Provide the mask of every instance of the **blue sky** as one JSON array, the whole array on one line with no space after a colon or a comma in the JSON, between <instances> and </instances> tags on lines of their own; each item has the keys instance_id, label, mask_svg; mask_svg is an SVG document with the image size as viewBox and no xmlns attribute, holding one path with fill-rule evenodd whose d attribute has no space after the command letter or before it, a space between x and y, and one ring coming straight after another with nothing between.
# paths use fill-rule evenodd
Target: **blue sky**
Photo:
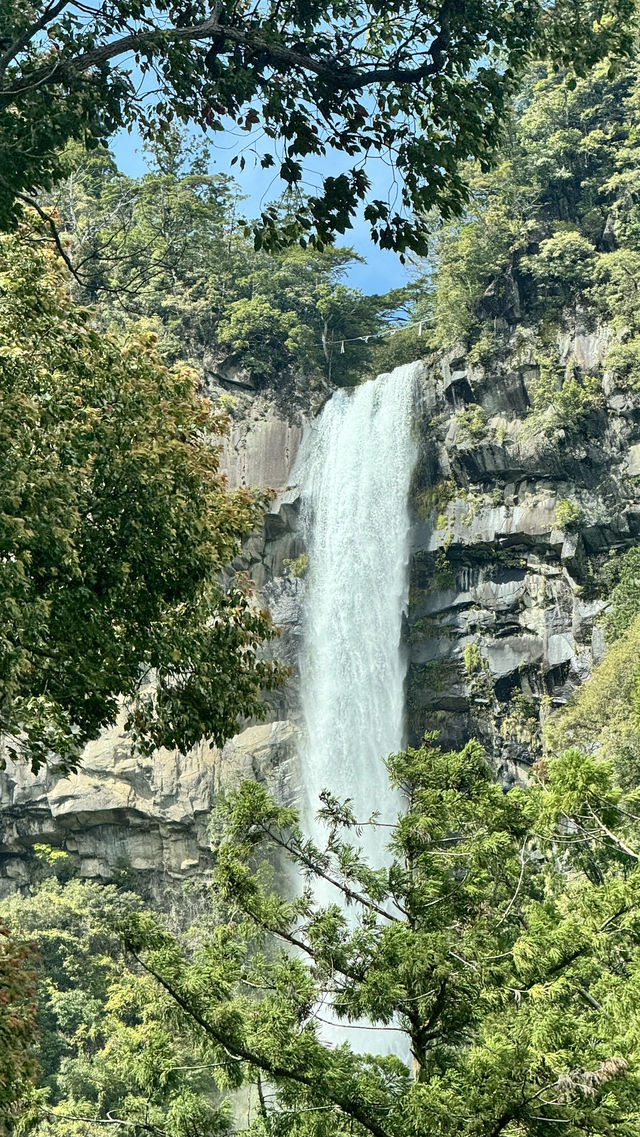
<instances>
[{"instance_id":1,"label":"blue sky","mask_svg":"<svg viewBox=\"0 0 640 1137\"><path fill-rule=\"evenodd\" d=\"M370 238L368 224L360 217L339 243L351 246L366 262L352 267L347 277L348 283L366 293L382 293L391 288L402 286L409 278L408 269L401 264L397 254L378 248ZM244 171L238 171L238 165L230 169L229 162L238 148L236 141L226 133L210 135L209 140L212 144L212 172L232 173L246 199L242 206L248 217L256 216L267 201L279 193L278 179L274 181L272 172L267 172L247 161ZM147 165L139 136L122 131L112 140L111 146L121 171L130 176L138 176L145 172ZM368 171L373 183L371 196L384 197L387 193L388 171L373 164ZM312 175L334 174L340 171L342 158L330 156L323 170L314 170ZM219 147L217 159L215 149L216 143Z\"/></svg>"}]
</instances>

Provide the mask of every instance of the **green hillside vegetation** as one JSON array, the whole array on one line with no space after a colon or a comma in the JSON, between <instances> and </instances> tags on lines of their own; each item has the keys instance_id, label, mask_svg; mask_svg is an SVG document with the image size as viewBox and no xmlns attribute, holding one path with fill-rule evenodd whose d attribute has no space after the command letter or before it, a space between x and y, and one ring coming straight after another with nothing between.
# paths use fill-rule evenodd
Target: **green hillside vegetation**
<instances>
[{"instance_id":1,"label":"green hillside vegetation","mask_svg":"<svg viewBox=\"0 0 640 1137\"><path fill-rule=\"evenodd\" d=\"M555 749L570 745L577 745L597 751L613 763L620 782L628 787L640 786L640 547L636 547L613 559L605 567L604 576L610 580L610 602L605 619L608 648L605 657L586 682L574 695L566 708L551 718L546 727L548 745Z\"/></svg>"},{"instance_id":2,"label":"green hillside vegetation","mask_svg":"<svg viewBox=\"0 0 640 1137\"><path fill-rule=\"evenodd\" d=\"M416 158L452 180L409 187L421 211L415 240L376 202L368 218L382 243L431 251L409 290L367 297L343 282L354 253L326 245L367 187L342 185L293 212L290 199L252 229L241 222L237 188L229 178L211 174L204 152L187 153L164 113L152 170L127 179L102 147L83 152L66 142L108 138L131 99L107 65L90 80L76 62L76 34L91 53L98 32L62 21L59 46L35 42L25 60L0 58L0 142L49 98L27 162L0 185L0 211L11 230L0 238L0 611L0 722L6 758L68 773L125 702L128 727L140 752L226 740L242 720L260 714L262 693L283 676L260 650L274 632L245 579L229 567L266 506L266 495L229 489L217 465L230 395L211 405L206 386L243 383L292 407L416 353L416 330L379 345L361 339L342 354L340 342L379 331L399 306L424 327L419 350L439 353L462 342L476 365L489 371L517 330L535 346L538 377L531 414L574 435L587 429L600 404L604 376L624 390L640 388L640 319L636 294L640 265L640 70L603 57L610 14L554 5L544 33L564 65L534 64L518 95L496 168L487 169L503 104L528 59L541 13L518 3L495 13L498 31L507 22L513 70L489 79L491 99L481 105L468 73L477 64L485 14L449 12L468 67L435 87L437 123L463 122L461 151L428 120ZM638 1137L640 1124L640 550L616 557L597 579L611 601L604 620L609 650L591 678L547 726L546 749L525 787L502 788L477 742L443 753L434 737L385 760L391 786L404 792L406 809L379 837L391 850L389 867L374 870L358 851L362 818L327 793L320 804L328 841L317 847L301 830L297 815L251 781L222 798L210 829L215 865L200 891L168 914L152 910L133 890L126 870L106 886L76 878L60 851L35 848L33 888L0 903L0 1133L5 1137L223 1137ZM262 57L227 37L257 31L243 9L210 46L209 67L234 114L250 97L284 36L278 5ZM611 335L603 369L560 368L555 347L558 327L606 327ZM147 44L141 58L167 68L186 119L193 71L172 39L175 29ZM328 47L321 11L296 8L283 15L311 39L291 82ZM374 47L385 58L405 32L373 7ZM327 1041L326 1019L371 1036L369 1052ZM262 93L280 125L291 122L299 144L308 117ZM40 82L2 103L2 60L13 84L23 69ZM481 437L487 420L479 406L458 412L468 438ZM350 155L361 117L350 94L342 144ZM569 530L581 522L578 503L562 497L555 520ZM402 85L376 128L412 111ZM337 903L318 907L312 900L318 879L334 885ZM31 212L16 195L29 183L44 189ZM67 70L42 71L45 50L65 55ZM336 94L313 81L316 106L335 108ZM379 1053L382 1030L397 1036L397 1054ZM593 70L567 64L577 41ZM136 12L128 2L115 6L118 26ZM293 897L280 886L295 874L303 886ZM303 555L289 561L290 577L304 576ZM264 228L273 255L253 247ZM196 86L209 83L197 54ZM17 37L25 18L11 4ZM479 670L467 646L467 672Z\"/></svg>"},{"instance_id":3,"label":"green hillside vegetation","mask_svg":"<svg viewBox=\"0 0 640 1137\"><path fill-rule=\"evenodd\" d=\"M38 1070L35 1054L36 1044L36 986L35 955L33 944L19 940L10 930L4 922L0 920L0 1133L4 1136L11 1132L13 1124L24 1111L33 1092L33 1080Z\"/></svg>"},{"instance_id":4,"label":"green hillside vegetation","mask_svg":"<svg viewBox=\"0 0 640 1137\"><path fill-rule=\"evenodd\" d=\"M229 1125L229 1109L211 1099L211 1073L198 1045L174 1014L172 1003L149 975L126 966L119 926L125 916L142 910L140 898L119 888L73 879L61 884L53 874L27 900L15 897L4 904L8 920L21 939L37 941L38 955L34 965L38 981L38 1088L24 1105L18 1131L46 1137L78 1137L101 1129L90 1125L91 1118L120 1117L131 1131L165 1133L173 1137L225 1133ZM65 877L64 857L52 862L59 876ZM40 850L41 860L47 860L47 850Z\"/></svg>"},{"instance_id":5,"label":"green hillside vegetation","mask_svg":"<svg viewBox=\"0 0 640 1137\"><path fill-rule=\"evenodd\" d=\"M490 357L506 330L504 319L533 327L543 336L547 324L550 344L555 326L569 317L588 327L603 321L616 333L604 366L614 372L620 385L633 387L640 379L638 364L640 326L635 293L640 262L638 194L640 155L637 128L640 93L638 62L619 68L603 62L586 77L540 65L533 70L516 103L516 115L498 165L487 173L476 169L471 173L472 203L462 223L435 227L432 274L424 279L426 294L422 309L425 319L433 318L433 346L448 347L457 340L467 341L478 359ZM541 389L541 401L549 395Z\"/></svg>"},{"instance_id":6,"label":"green hillside vegetation","mask_svg":"<svg viewBox=\"0 0 640 1137\"><path fill-rule=\"evenodd\" d=\"M357 259L351 249L306 250L297 246L273 255L255 251L242 220L242 201L236 184L227 176L209 173L208 150L188 147L176 131L150 152L151 171L135 180L122 175L108 154L75 155L77 167L48 200L66 240L76 275L73 290L76 300L91 305L101 326L143 327L156 333L165 359L188 361L215 382L220 371L246 379L259 389L267 386L295 399L296 393L359 382L372 361L373 343L350 342L348 352L340 352L340 342L379 330L405 298L401 289L382 296L366 295L342 282L346 270Z\"/></svg>"}]
</instances>

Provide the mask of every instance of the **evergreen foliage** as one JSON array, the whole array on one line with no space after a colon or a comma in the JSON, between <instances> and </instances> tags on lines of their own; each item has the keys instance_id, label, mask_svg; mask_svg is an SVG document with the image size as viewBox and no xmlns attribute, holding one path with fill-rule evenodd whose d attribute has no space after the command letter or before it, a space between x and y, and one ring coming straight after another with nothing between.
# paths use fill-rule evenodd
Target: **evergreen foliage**
<instances>
[{"instance_id":1,"label":"evergreen foliage","mask_svg":"<svg viewBox=\"0 0 640 1137\"><path fill-rule=\"evenodd\" d=\"M167 1065L188 1036L199 1065L208 1068L208 1099L220 1108L220 1092L247 1083L258 1090L253 1120L239 1130L261 1136L365 1134L384 1137L522 1134L549 1137L560 1124L570 1137L637 1133L639 1075L638 827L631 794L617 790L608 765L572 749L549 761L530 790L498 787L476 743L459 752L441 753L428 738L423 746L388 758L389 779L406 793L407 808L386 836L392 853L387 868L370 868L358 853L357 831L368 820L354 817L349 803L322 797L328 844L318 848L301 833L295 812L277 805L260 785L247 781L230 797L221 814L213 894L217 925L181 941L157 920L114 894L84 884L57 886L11 909L30 935L48 902L56 912L42 950L55 953L51 1003L68 1054L78 1053L92 1036L98 1049L91 1067L72 1055L57 1080L57 1092L86 1095L51 1099L47 1124L78 1109L98 1119L108 1100L126 1122L160 1099L130 1068L118 1085L119 1097L109 1099L104 1062L112 1069L144 1038L144 1060L170 1097ZM101 905L124 939L133 979L117 975L106 946L93 953L98 984L108 972L107 1017L99 1014L104 988L97 994L95 1031L71 1030L65 1006L79 1007L71 993L59 996L61 967L67 985ZM322 1034L327 1018L351 1025L371 1038L369 1053L330 1044ZM285 899L273 885L273 857L290 861L303 881L299 895ZM212 1121L183 1129L155 1120L157 1133L203 1136L220 1131ZM337 903L318 908L311 896L319 878L334 884ZM380 1028L398 1038L398 1056L379 1054ZM174 1026L160 1047L150 1043L164 1018ZM34 1121L38 1135L66 1132Z\"/></svg>"}]
</instances>

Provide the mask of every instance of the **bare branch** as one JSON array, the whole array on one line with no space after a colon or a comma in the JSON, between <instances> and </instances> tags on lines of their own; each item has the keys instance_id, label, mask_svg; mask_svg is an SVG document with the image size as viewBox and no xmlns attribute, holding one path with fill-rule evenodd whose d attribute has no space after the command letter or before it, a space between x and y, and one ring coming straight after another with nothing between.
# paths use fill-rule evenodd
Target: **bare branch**
<instances>
[{"instance_id":1,"label":"bare branch","mask_svg":"<svg viewBox=\"0 0 640 1137\"><path fill-rule=\"evenodd\" d=\"M66 266L79 285L83 286L83 282L71 260L63 244L54 218L44 210L35 199L21 193L17 193L16 197L35 210L41 218L48 226L51 232L54 243Z\"/></svg>"},{"instance_id":2,"label":"bare branch","mask_svg":"<svg viewBox=\"0 0 640 1137\"><path fill-rule=\"evenodd\" d=\"M640 855L628 846L612 832L607 827L596 813L589 802L587 802L587 808L602 832L622 851L627 855L637 860L640 859Z\"/></svg>"},{"instance_id":3,"label":"bare branch","mask_svg":"<svg viewBox=\"0 0 640 1137\"><path fill-rule=\"evenodd\" d=\"M522 883L526 866L525 853L527 842L525 840L520 854L521 866L519 877L515 891L503 914L495 926L496 930L505 921L514 905L520 890Z\"/></svg>"}]
</instances>

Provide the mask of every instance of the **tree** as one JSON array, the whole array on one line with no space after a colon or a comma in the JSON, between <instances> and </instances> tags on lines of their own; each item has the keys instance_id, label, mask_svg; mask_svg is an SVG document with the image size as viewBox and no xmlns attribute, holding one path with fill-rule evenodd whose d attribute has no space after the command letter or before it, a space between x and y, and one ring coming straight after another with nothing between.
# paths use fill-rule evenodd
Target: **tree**
<instances>
[{"instance_id":1,"label":"tree","mask_svg":"<svg viewBox=\"0 0 640 1137\"><path fill-rule=\"evenodd\" d=\"M375 824L325 793L321 812L329 828L326 848L315 847L301 832L295 811L278 806L259 784L244 782L224 806L213 892L220 925L194 950L187 950L155 921L133 912L121 926L130 955L171 997L181 1022L189 1024L208 1062L219 1064L219 1084L255 1083L260 1107L251 1135L322 1137L351 1134L378 1137L552 1137L553 1133L634 1136L638 1128L640 974L638 821L633 808L634 793L617 790L608 765L573 749L547 761L532 789L501 790L474 741L459 752L441 753L428 738L423 746L388 758L389 781L405 793L408 808L389 832L390 862L382 869L364 863L354 842L361 824ZM271 865L285 858L307 882L298 897L284 899L273 885ZM337 903L318 906L312 896L319 879L334 885ZM344 1024L345 1043L333 1046L322 1036L327 1018ZM382 1028L412 1063L379 1052ZM347 1042L354 1027L371 1040L369 1053L357 1053Z\"/></svg>"},{"instance_id":2,"label":"tree","mask_svg":"<svg viewBox=\"0 0 640 1137\"><path fill-rule=\"evenodd\" d=\"M257 712L260 689L276 682L279 667L259 658L259 645L271 632L268 616L256 608L245 581L224 568L238 552L240 539L260 518L265 496L242 490L230 492L218 468L219 439L227 420L196 393L196 373L183 365L168 370L155 351L153 337L101 335L89 324L87 311L74 307L63 289L53 253L16 234L0 243L0 380L3 396L0 418L0 726L5 754L28 759L34 769L51 760L68 770L77 764L83 745L116 719L121 699L127 704L129 723L138 746L149 752L162 745L187 749L203 737L219 743L235 732L238 717Z\"/></svg>"},{"instance_id":3,"label":"tree","mask_svg":"<svg viewBox=\"0 0 640 1137\"><path fill-rule=\"evenodd\" d=\"M210 1074L188 1032L170 1020L170 999L147 974L124 967L122 945L116 929L124 913L144 911L139 897L116 886L74 879L64 884L49 877L27 897L14 896L3 902L1 908L11 927L16 952L36 938L39 952L34 966L38 976L37 1046L38 1066L36 1086L24 1094L20 1129L37 1137L91 1137L104 1131L104 1125L91 1126L91 1120L112 1117L114 1129L118 1119L134 1134L165 1133L170 1137L201 1137L228 1132L230 1121L229 1106L211 1101Z\"/></svg>"},{"instance_id":4,"label":"tree","mask_svg":"<svg viewBox=\"0 0 640 1137\"><path fill-rule=\"evenodd\" d=\"M467 198L461 163L472 157L487 163L495 147L514 86L533 53L585 69L608 53L630 50L634 12L633 0L560 0L544 5L528 0L476 5L455 0L403 0L393 5L335 2L329 5L272 2L252 7L239 0L145 3L123 0L90 8L73 0L7 0L0 57L0 224L15 224L19 203L38 189L49 189L65 170L65 147L74 138L96 147L122 126L136 121L147 135L162 132L174 117L220 131L229 120L249 131L257 161L266 169L272 166L292 194L294 209L284 227L277 210L266 209L256 230L256 242L271 245L298 238L324 245L348 227L361 201L373 236L384 247L425 251L425 226L413 219L437 205L445 217L459 211ZM389 160L402 179L401 206L370 197L370 180L363 167L370 156ZM316 163L332 149L353 161L337 175L324 177L319 193L298 200L308 159Z\"/></svg>"},{"instance_id":5,"label":"tree","mask_svg":"<svg viewBox=\"0 0 640 1137\"><path fill-rule=\"evenodd\" d=\"M34 1049L35 1019L35 975L33 967L34 957L32 945L18 942L10 933L4 922L0 921L0 1134L6 1134L12 1118L16 1117L31 1086L35 1072Z\"/></svg>"},{"instance_id":6,"label":"tree","mask_svg":"<svg viewBox=\"0 0 640 1137\"><path fill-rule=\"evenodd\" d=\"M433 345L442 348L464 339L478 352L500 338L492 329L496 316L507 316L510 323L535 324L539 338L545 338L544 324L556 326L580 311L582 320L605 320L619 335L606 364L620 376L622 386L632 387L640 382L635 284L639 266L637 186L640 157L637 141L638 65L636 59L622 71L612 71L607 61L597 64L586 77L538 63L531 68L516 99L513 122L494 169L488 172L477 165L467 174L472 198L462 220L446 224L434 222L432 260L423 283L422 308L426 317L434 313ZM552 351L554 332L546 334Z\"/></svg>"},{"instance_id":7,"label":"tree","mask_svg":"<svg viewBox=\"0 0 640 1137\"><path fill-rule=\"evenodd\" d=\"M279 393L291 395L314 384L358 382L371 361L373 346L360 339L343 355L335 343L379 330L387 313L397 310L404 293L397 289L384 296L366 296L342 282L343 275L356 258L351 249L331 248L322 252L294 247L272 255L254 250L238 219L239 189L228 176L207 174L207 151L188 147L176 132L153 150L151 171L138 179L124 177L108 154L82 155L79 165L45 205L56 212L61 239L69 240L75 275L71 288L75 300L92 305L99 325L133 326L140 318L159 334L159 348L168 361L183 360L214 376L223 365L248 371L255 386L276 385Z\"/></svg>"}]
</instances>

